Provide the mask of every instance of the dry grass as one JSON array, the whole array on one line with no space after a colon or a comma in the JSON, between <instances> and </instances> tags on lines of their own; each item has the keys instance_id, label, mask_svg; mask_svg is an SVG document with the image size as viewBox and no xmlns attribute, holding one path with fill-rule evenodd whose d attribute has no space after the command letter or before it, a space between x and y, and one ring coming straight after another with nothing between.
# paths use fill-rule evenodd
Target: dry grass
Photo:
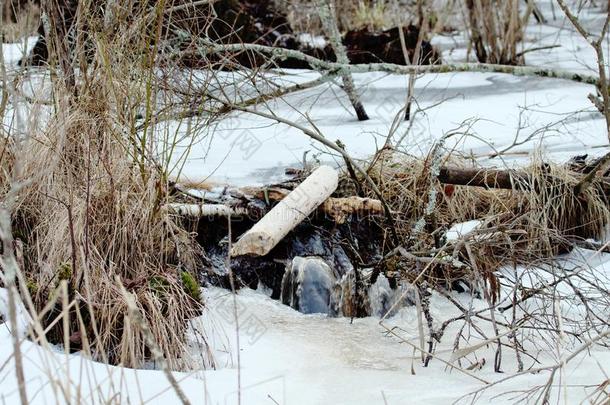
<instances>
[{"instance_id":1,"label":"dry grass","mask_svg":"<svg viewBox=\"0 0 610 405\"><path fill-rule=\"evenodd\" d=\"M99 112L85 111L82 103L38 137L41 142L32 143L26 155L33 157L25 163L25 177L38 179L25 191L20 211L30 231L26 233L26 275L34 290L34 300L41 309L51 299L60 280L67 280L70 290L79 301L86 324L92 324L90 330L82 330L73 318L70 333L88 333L96 347L84 349L107 356L111 363L137 367L147 358L145 345L139 331L125 328L126 305L116 284L118 277L126 288L135 294L139 307L146 317L172 367L183 367L183 349L186 321L198 314L198 303L181 284L181 272L193 269L196 263L195 244L159 206L166 198L166 187L158 173L133 165L121 144L113 140L121 135L113 132L112 127ZM82 346L82 339L78 339L74 346ZM57 329L55 340L64 332Z\"/></svg>"},{"instance_id":2,"label":"dry grass","mask_svg":"<svg viewBox=\"0 0 610 405\"><path fill-rule=\"evenodd\" d=\"M20 10L16 13L16 21L12 21L8 16L13 13L7 13L10 6L10 1L8 0L3 4L6 10L3 14L5 20L1 22L0 31L0 36L3 36L5 42L12 43L18 42L22 40L24 36L35 35L40 19L40 10L37 4L25 3Z\"/></svg>"},{"instance_id":3,"label":"dry grass","mask_svg":"<svg viewBox=\"0 0 610 405\"><path fill-rule=\"evenodd\" d=\"M406 26L410 24L421 25L421 18L428 18L427 24L432 32L439 32L448 28L446 19L449 14L454 14L455 3L439 0L425 0L414 2L407 2L396 0L334 0L337 12L339 30L343 32L354 30L367 29L373 31L380 31L395 27L399 24ZM282 10L286 10L290 22L295 32L304 32L322 36L322 29L313 0L275 0L276 5Z\"/></svg>"},{"instance_id":4,"label":"dry grass","mask_svg":"<svg viewBox=\"0 0 610 405\"><path fill-rule=\"evenodd\" d=\"M453 257L447 264L440 261L430 268L429 277L445 284L457 279L491 278L493 272L504 265L522 264L526 265L550 259L570 248L574 239L599 238L610 220L610 211L605 194L598 187L591 187L578 197L573 192L581 177L563 165L547 164L538 159L522 170L529 175L527 184L516 184L513 190L493 189L465 186L448 186L434 180L432 193L430 187L431 158L424 160L395 155L386 152L378 156L370 171L371 176L379 183L385 198L394 212L397 231L407 247L426 256ZM477 229L457 242L446 244L443 240L444 232L454 224L478 219L481 224ZM404 278L411 279L419 274L421 263L413 263L403 268ZM456 167L473 167L468 163L458 158L444 158L443 163ZM426 215L430 197L435 198L433 214ZM467 266L455 265L454 258Z\"/></svg>"},{"instance_id":5,"label":"dry grass","mask_svg":"<svg viewBox=\"0 0 610 405\"><path fill-rule=\"evenodd\" d=\"M494 0L465 0L467 17L466 24L470 34L470 41L479 62L485 63L515 65L524 63L517 48L523 37L523 31L532 10L526 11L522 17L520 7L520 1L515 0L498 1Z\"/></svg>"},{"instance_id":6,"label":"dry grass","mask_svg":"<svg viewBox=\"0 0 610 405\"><path fill-rule=\"evenodd\" d=\"M339 29L343 32L360 29L367 28L371 30L381 30L390 28L396 25L396 16L392 9L393 0L378 0L374 1L366 0L335 0L334 3L337 11L338 23ZM321 35L323 32L314 1L310 0L276 0L276 4L280 7L284 6L287 11L288 18L295 32L306 32ZM403 11L405 15L401 16L405 23L414 18L414 14L405 7Z\"/></svg>"},{"instance_id":7,"label":"dry grass","mask_svg":"<svg viewBox=\"0 0 610 405\"><path fill-rule=\"evenodd\" d=\"M198 314L202 306L192 281L201 253L188 231L161 206L170 201L167 167L155 160L156 139L145 122L152 122L155 111L172 110L172 96L158 91L171 89L158 79L172 76L171 66L156 64L164 29L153 17L160 11L135 9L116 14L116 21L103 21L90 10L82 10L89 31L79 39L76 55L65 49L54 49L52 96L54 103L48 119L36 124L38 112L34 109L23 127L12 128L3 138L1 166L3 192L9 188L13 177L27 181L14 212L15 232L24 243L22 267L26 279L21 294L30 294L49 339L111 363L137 367L151 360L150 334L171 368L186 368L191 364L185 349L187 321ZM610 218L606 199L594 186L577 198L572 191L579 179L564 167L535 162L527 169L531 184L518 190L486 190L460 186L450 190L430 178L433 162L386 154L378 155L369 171L395 215L399 238L418 255L436 255L425 278L436 284L451 282L454 278L483 280L495 291L493 270L506 263L526 263L553 256L566 247L568 238L598 236ZM376 27L386 21L386 8L378 3L346 3L338 6L344 29L370 25ZM484 224L461 242L450 246L442 240L443 231L453 224L477 218ZM385 262L404 278L414 281L422 270L422 263L408 258L397 264ZM150 333L144 336L142 325L134 324L127 313L139 312ZM26 141L19 145L5 141L26 134ZM126 299L123 289L133 294L136 311ZM81 68L76 80L70 81L75 65ZM185 103L201 101L188 94ZM144 117L143 131L134 130ZM451 160L453 165L467 165L460 160ZM206 94L205 84L198 94ZM434 212L425 214L431 204Z\"/></svg>"},{"instance_id":8,"label":"dry grass","mask_svg":"<svg viewBox=\"0 0 610 405\"><path fill-rule=\"evenodd\" d=\"M46 335L36 337L69 346L66 350L79 350L97 360L137 368L154 359L141 328L132 322L123 288L132 294L136 305L169 367L173 369L185 369L195 366L186 348L188 321L201 313L203 303L195 276L202 253L192 234L161 206L171 200L165 167L156 162L155 145L157 139L149 129L137 133L134 128L143 106L152 106L160 99L154 62L155 44L161 33L151 26L150 10L134 10L119 20L102 23L95 14L82 10L88 29L79 46L88 50L89 60L80 54L63 53L61 49L51 48L52 60L59 61L51 86L54 103L46 118L39 120L40 110L35 107L21 124L9 129L8 138L25 135L24 141L2 149L3 188L17 181L25 184L14 212L14 232L24 244L22 264L26 287L20 293L30 294ZM58 301L63 283L66 287L69 310ZM69 76L75 72L67 66L80 66L82 74L72 81ZM11 98L11 108L17 108L20 100ZM205 357L204 365L211 366L214 360ZM138 24L146 29L135 30Z\"/></svg>"}]
</instances>

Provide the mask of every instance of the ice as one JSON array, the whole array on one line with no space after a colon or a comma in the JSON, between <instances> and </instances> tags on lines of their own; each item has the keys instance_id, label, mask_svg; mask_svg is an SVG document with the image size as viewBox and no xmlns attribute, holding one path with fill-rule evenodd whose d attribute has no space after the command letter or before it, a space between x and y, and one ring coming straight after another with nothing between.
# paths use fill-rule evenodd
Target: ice
<instances>
[{"instance_id":1,"label":"ice","mask_svg":"<svg viewBox=\"0 0 610 405\"><path fill-rule=\"evenodd\" d=\"M241 379L241 404L332 404L411 403L446 404L485 386L477 377L492 382L503 378L516 370L515 350L503 349L503 374L493 373L494 346L484 346L475 351L477 360L486 359L486 365L469 376L434 358L426 369L412 345L419 345L417 308L405 302L380 325L380 319L399 298L408 299L408 285L392 290L387 279L381 275L369 290L374 317L355 319L326 316L327 291L334 282L327 268L320 264L299 275L308 299L300 307L304 314L268 297L268 291L241 290L235 298L227 291L213 288L204 290L206 313L192 321L193 358L201 349L194 338L204 333L214 355L216 368L175 374L181 388L194 404L237 404L238 375ZM402 152L422 156L445 134L457 132L446 145L473 158L482 165L514 167L526 163L535 152L557 161L588 153L595 156L606 153L608 142L604 121L587 99L594 86L567 81L486 73L447 73L419 76L415 86L416 112L411 122L401 122L393 136ZM294 128L247 113L234 113L182 143L171 158L178 168L183 151L190 149L180 180L210 180L213 184L258 185L282 179L284 168L323 161L340 166L344 161ZM407 77L369 72L353 77L371 120L358 122L338 81L296 93L257 107L306 126L312 123L330 140L341 140L354 159L366 159L382 147L406 98ZM89 361L82 353L66 355L57 347L43 347L25 339L21 344L29 400L33 404L60 403L106 403L109 397L121 403L176 403L178 398L161 371L123 369ZM557 44L561 47L526 53L527 64L590 74L596 73L593 51L563 18L553 20L549 0L538 1L550 23L527 26L524 50ZM580 403L610 374L610 351L596 345L566 366L553 389L552 403L560 391L563 403ZM532 358L525 356L526 368L556 363L579 343L565 339L558 348L544 331L535 330L524 341ZM9 324L0 324L0 398L4 404L19 402ZM571 269L582 265L599 283L610 285L610 255L578 249L558 258L554 266ZM478 399L482 402L514 403L517 393L546 383L549 374L545 372L520 377L492 387ZM563 282L556 289L561 299L555 309L533 299L526 304L548 317L556 308L576 320L583 315L572 289ZM467 37L462 33L451 38L438 36L433 41L442 48L444 61L453 62L467 61ZM475 334L460 322L451 325L434 351L439 358L450 359L457 333ZM447 299L434 293L429 301L435 323L461 315ZM319 77L318 73L306 71L270 72L267 78L277 83L304 83ZM3 45L2 50L10 71L15 69L26 48L33 46L34 37L20 43ZM557 267L542 267L525 280L533 287L556 278ZM451 298L470 310L484 308L487 303L467 294L451 293ZM30 97L40 90L46 71L35 72L23 92ZM458 239L480 224L473 221L453 226L447 238ZM159 128L159 133L182 133L184 127L170 121ZM519 267L500 271L506 282L527 270ZM491 158L494 153L531 136L528 140L502 157ZM604 15L585 13L587 27L596 28ZM0 289L0 312L6 322L6 290ZM479 325L489 337L494 335L488 324ZM319 37L304 38L317 46L323 44ZM470 366L475 358L463 359L462 368ZM501 321L510 321L508 313L497 314ZM468 345L476 345L482 339L473 337ZM544 344L532 346L533 339ZM573 282L586 285L587 279Z\"/></svg>"},{"instance_id":2,"label":"ice","mask_svg":"<svg viewBox=\"0 0 610 405\"><path fill-rule=\"evenodd\" d=\"M175 374L183 390L194 404L236 404L238 366L235 354L239 349L242 404L311 404L342 403L359 404L384 403L384 397L388 404L416 403L446 404L485 385L471 377L446 368L440 361L433 360L427 369L420 365L418 356L410 347L391 335L379 323L379 318L331 318L318 314L302 314L269 298L263 293L246 289L237 294L240 342L237 347L231 294L219 289L206 289L203 294L208 298L208 310L201 320L214 325L217 337L209 336L216 353L234 353L218 362L220 369ZM82 403L102 403L97 394L117 392L122 402L140 403L140 398L152 399L155 404L175 403L177 397L160 371L121 369L92 362L79 355L66 356L59 352L46 350L26 340L22 343L28 392L33 404L54 403L53 386L48 383L50 375L58 380L53 384L69 385L73 399L79 392ZM565 369L567 403L577 403L589 392L580 385L604 380L604 373L610 372L610 352L594 347L588 355L583 355ZM0 373L0 393L6 404L18 401L11 356L10 334L0 330L0 361L9 360L9 366ZM400 335L417 343L417 316L415 307L405 307L387 321L387 328L399 327ZM548 372L524 376L492 388L480 401L486 401L504 392L527 389L546 382ZM493 373L493 347L483 347L477 351L478 358L487 358L487 365L475 375L493 382L507 375ZM431 301L434 317L448 317L456 313L453 305L435 294ZM449 359L452 351L451 338L436 348L438 356ZM506 372L515 361L511 350L504 350L504 361ZM494 404L513 403L512 395L495 397ZM473 299L463 293L454 297L467 306ZM553 352L538 354L538 359L553 362ZM472 304L476 309L486 304L475 299ZM446 333L456 333L455 328ZM528 360L527 366L535 364Z\"/></svg>"},{"instance_id":3,"label":"ice","mask_svg":"<svg viewBox=\"0 0 610 405\"><path fill-rule=\"evenodd\" d=\"M282 302L289 303L292 307L297 309L301 312L307 314L319 313L326 314L332 313L331 308L331 300L334 287L336 283L335 277L333 271L325 261L317 257L301 257L297 256L292 261L284 276L282 283Z\"/></svg>"}]
</instances>

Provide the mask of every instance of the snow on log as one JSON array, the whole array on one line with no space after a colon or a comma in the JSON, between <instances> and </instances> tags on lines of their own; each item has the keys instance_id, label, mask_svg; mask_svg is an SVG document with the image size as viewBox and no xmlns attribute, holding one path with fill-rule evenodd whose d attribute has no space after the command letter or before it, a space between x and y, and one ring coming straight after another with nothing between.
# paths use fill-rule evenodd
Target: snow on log
<instances>
[{"instance_id":1,"label":"snow on log","mask_svg":"<svg viewBox=\"0 0 610 405\"><path fill-rule=\"evenodd\" d=\"M245 209L235 209L225 205L219 204L201 204L171 203L164 206L171 213L183 216L197 218L211 216L222 216L227 217L231 215L239 215L247 213Z\"/></svg>"},{"instance_id":2,"label":"snow on log","mask_svg":"<svg viewBox=\"0 0 610 405\"><path fill-rule=\"evenodd\" d=\"M235 243L231 251L232 256L250 255L263 256L273 249L288 233L298 225L319 206L326 201L338 186L338 174L336 170L328 166L322 166L317 169L270 211Z\"/></svg>"}]
</instances>

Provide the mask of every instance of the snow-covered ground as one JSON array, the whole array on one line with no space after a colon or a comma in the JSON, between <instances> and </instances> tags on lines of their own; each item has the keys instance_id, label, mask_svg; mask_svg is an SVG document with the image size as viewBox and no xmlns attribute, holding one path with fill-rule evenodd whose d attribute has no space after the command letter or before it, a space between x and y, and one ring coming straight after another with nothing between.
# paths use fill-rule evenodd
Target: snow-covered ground
<instances>
[{"instance_id":1,"label":"snow-covered ground","mask_svg":"<svg viewBox=\"0 0 610 405\"><path fill-rule=\"evenodd\" d=\"M392 133L392 140L404 139L399 145L407 152L418 155L426 154L433 143L447 133L458 132L464 134L452 137L457 151L479 158L479 163L493 165L522 163L535 151L557 160L564 160L578 153L603 154L608 143L604 120L586 97L595 91L594 86L563 80L523 77L491 73L448 73L420 76L415 85L416 112L412 123L402 122ZM200 133L193 145L190 138L182 145L191 151L182 170L183 179L227 183L238 185L267 183L282 176L282 168L302 165L305 151L326 162L333 161L328 149L311 140L297 129L259 116L235 112L207 131ZM371 119L365 122L358 121L340 84L340 80L286 96L256 107L261 111L272 113L310 128L310 120L330 141L340 140L354 158L368 158L383 145L404 105L407 92L407 77L381 73L366 73L353 75L364 105ZM535 50L525 55L527 65L596 75L597 70L594 52L591 47L556 10L557 20L553 20L548 1L539 2L549 19L547 24L529 24L523 50ZM467 56L464 33L446 37L436 36L433 42L443 51L443 59L447 62L473 61L474 55ZM285 83L304 83L320 76L313 72L292 72L275 78ZM603 21L603 13L584 13L586 26L596 30ZM489 155L526 140L523 144L513 148L502 158L484 159ZM169 133L175 132L175 124L163 129ZM177 153L173 156L177 163L182 155ZM560 46L545 50L550 44Z\"/></svg>"},{"instance_id":2,"label":"snow-covered ground","mask_svg":"<svg viewBox=\"0 0 610 405\"><path fill-rule=\"evenodd\" d=\"M484 346L475 351L476 360L485 359L487 363L478 371L471 371L473 377L451 369L439 360L432 360L428 368L422 367L419 358L409 346L387 333L376 318L354 319L301 314L269 298L262 291L242 290L237 297L240 331L240 346L236 344L232 296L225 290L213 289L204 291L208 299L208 311L194 325L216 333L211 339L219 369L189 373L174 373L183 391L194 404L237 404L238 376L242 390L241 404L448 404L487 385L482 381L493 382L508 376L493 372L494 345ZM104 403L109 397L120 403L145 403L160 404L177 403L178 399L162 372L154 370L137 370L106 366L86 360L80 355L65 356L60 350L48 351L26 340L22 345L28 394L33 404L64 403L67 396L74 403ZM602 383L610 371L610 351L594 348L567 365L555 382L562 393L566 404L578 403L592 393L596 384ZM483 404L492 399L498 404L513 403L518 395L547 382L548 372L524 375L491 388L478 398ZM0 332L0 402L7 404L17 403L18 395L11 354L10 334L4 326ZM417 344L417 314L414 307L408 307L384 322L388 328L399 327L399 335ZM440 320L456 315L454 306L436 295L432 301L432 312ZM570 351L568 347L555 350L540 345L542 352L532 351L539 360L552 365ZM450 359L456 327L448 330L444 343L436 349L437 355L446 361ZM515 359L511 349L503 349L503 370L514 373ZM472 299L465 294L454 294L455 298L467 306ZM598 262L600 271L610 276L606 258ZM526 368L537 366L527 357L524 361ZM483 302L473 300L472 307L484 306ZM473 339L468 346L473 346L480 341ZM471 362L462 360L462 368ZM468 403L473 397L467 397L462 403Z\"/></svg>"},{"instance_id":3,"label":"snow-covered ground","mask_svg":"<svg viewBox=\"0 0 610 405\"><path fill-rule=\"evenodd\" d=\"M241 404L321 404L325 403L368 404L450 403L486 385L480 379L492 382L507 376L493 372L494 345L480 347L474 356L487 359L482 369L469 371L475 377L458 372L436 358L424 369L411 347L386 332L377 318L353 319L301 314L269 298L262 291L242 290L238 295L240 345L236 343L231 303L224 290L205 290L209 311L193 323L196 328L201 323L210 337L219 369L175 374L180 386L194 404L237 404L237 386L241 385ZM477 73L450 73L421 76L416 83L417 112L412 123L402 123L392 136L395 141L404 137L402 148L409 153L424 155L435 141L447 133L460 132L446 144L489 165L513 165L525 162L530 154L539 152L559 161L584 152L598 155L609 150L604 121L587 99L594 86L559 80ZM282 177L283 167L300 165L307 150L307 159L335 160L327 150L295 129L257 116L233 113L174 152L173 159L179 163L182 150L191 148L182 172L183 179L254 185ZM66 356L58 348L46 349L25 340L22 344L28 394L33 403L124 403L175 403L178 399L162 371L125 369L92 362L77 354ZM328 84L296 93L258 107L307 126L311 120L329 140L340 140L355 158L367 158L382 146L406 98L406 77L371 72L354 76L371 120L358 123L338 84ZM563 19L552 20L549 8L544 8L550 23L528 27L525 49L557 44L562 47L527 53L527 64L594 73L594 53ZM562 403L578 403L610 375L610 351L594 347L569 363L555 381L554 393L563 392ZM8 325L0 324L0 402L7 404L18 403L18 394ZM524 375L491 388L480 398L481 402L514 403L519 393L546 383L548 372ZM384 322L389 327L400 327L399 334L413 343L417 343L416 310L410 306ZM463 36L452 38L440 37L435 40L447 61L466 60ZM545 364L554 364L574 347L575 342L566 340L564 347L543 347L534 355ZM610 277L610 255L579 252L598 275ZM438 321L455 316L455 307L439 296L432 297L432 311ZM440 358L449 361L456 329L450 328L436 352ZM4 59L14 65L22 53L23 44L4 45ZM299 71L281 77L281 81L304 82L317 78L318 73ZM504 349L504 371L511 374L517 368L513 350ZM489 155L530 137L532 138L497 159ZM484 305L465 294L453 297L475 307ZM170 122L164 129L171 133L178 124ZM524 360L526 367L537 367L530 358ZM591 15L590 24L594 25L600 16Z\"/></svg>"},{"instance_id":4,"label":"snow-covered ground","mask_svg":"<svg viewBox=\"0 0 610 405\"><path fill-rule=\"evenodd\" d=\"M459 151L482 157L510 146L516 137L519 142L534 134L524 145L511 149L511 153L524 152L525 157L535 148L557 159L568 159L576 149L580 153L604 153L598 146L607 145L604 122L586 97L594 90L593 86L558 80L483 73L425 75L416 82L415 96L420 109L413 123L402 122L392 137L397 140L403 137L402 150L419 155L427 154L434 142L445 134L456 131L464 134L453 137ZM282 175L282 168L300 166L306 151L324 161L333 161L327 150L294 128L259 116L240 113L231 115L216 127L213 134L202 134L198 142L193 145L182 174L188 180L200 180L204 178L239 185L268 182ZM371 119L362 123L357 120L344 94L335 83L297 93L268 103L267 108L279 116L309 127L309 119L330 140L340 140L354 158L367 158L384 145L395 118L404 106L407 86L406 77L376 73L355 75L355 81L363 92L362 99ZM316 79L317 73L301 72L298 81ZM502 165L502 160L496 158L488 164Z\"/></svg>"}]
</instances>

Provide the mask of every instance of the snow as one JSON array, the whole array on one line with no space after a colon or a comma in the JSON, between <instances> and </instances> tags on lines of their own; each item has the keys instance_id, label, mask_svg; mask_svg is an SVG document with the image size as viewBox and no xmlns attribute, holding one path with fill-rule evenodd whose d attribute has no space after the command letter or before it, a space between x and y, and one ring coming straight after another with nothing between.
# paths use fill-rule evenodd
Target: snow
<instances>
[{"instance_id":1,"label":"snow","mask_svg":"<svg viewBox=\"0 0 610 405\"><path fill-rule=\"evenodd\" d=\"M401 145L404 152L420 156L426 154L436 140L449 133L456 132L448 146L487 165L518 165L528 160L534 151L556 160L567 160L577 150L579 154L600 155L608 144L604 121L586 97L595 91L594 86L561 80L490 73L461 73L429 74L418 78L415 85L416 113L411 123L400 121L406 97L407 77L380 73L354 74L354 80L371 120L359 123L338 80L257 106L259 111L273 113L307 127L311 127L309 120L331 141L340 140L352 156L359 159L368 158L383 145L397 118L401 126L391 135L394 141L404 138ZM263 184L281 179L283 167L302 167L306 151L308 160L341 164L342 160L295 128L247 113L233 113L209 130L200 133L183 148L190 148L191 152L181 173L184 179L241 185ZM567 70L581 73L596 74L594 53L589 45L575 33L569 23L562 19L543 25L532 24L527 28L525 50L559 44L561 48L545 49L525 54L528 65ZM436 37L435 43L443 49L443 59L448 62L467 61L464 33L456 38ZM303 83L319 77L316 72L299 71L268 76L267 79L284 83ZM488 157L512 145L515 141L524 143L511 149L504 157L492 158ZM591 26L598 24L601 16L593 14L586 22ZM551 15L547 2L542 2L545 14ZM166 131L171 134L177 129L170 124ZM175 154L173 160L177 163L179 154Z\"/></svg>"},{"instance_id":2,"label":"snow","mask_svg":"<svg viewBox=\"0 0 610 405\"><path fill-rule=\"evenodd\" d=\"M240 325L239 372L237 366L237 348L231 295L226 290L210 289L203 291L208 301L208 312L202 316L201 324L209 334L211 325L218 336L211 338L221 369L174 374L182 389L194 404L237 404L237 379L240 374L243 404L311 404L342 403L358 404L385 403L392 404L413 403L447 404L485 385L472 377L447 368L439 361L433 359L429 368L422 367L412 349L386 333L378 318L350 319L301 314L257 291L243 290L236 297ZM35 404L54 403L54 390L62 384L73 400L80 394L82 403L102 403L101 395L108 399L115 392L121 403L147 401L154 404L175 403L177 398L161 371L123 369L92 362L77 354L67 356L58 350L48 350L24 340L22 347L29 399ZM601 383L610 371L610 351L593 348L589 355L581 356L564 370L562 383L566 384L566 403L576 403L593 390L583 384ZM3 327L0 331L0 362L9 361L0 372L0 399L8 404L17 402L18 396L12 363L10 337ZM481 401L508 391L525 390L545 383L549 373L523 376L491 388ZM402 335L415 342L417 336L415 307L404 307L393 317L385 321L388 327L400 326ZM486 365L474 374L479 378L494 382L506 375L492 372L494 347L490 346L477 349L477 358L487 358ZM455 313L455 307L436 295L431 302L434 316L448 317ZM452 341L448 338L435 350L439 357L450 360ZM465 305L484 306L483 302L462 294L455 294L455 298ZM505 349L503 363L506 371L515 366L510 349ZM552 365L555 353L548 349L537 356ZM494 399L498 404L513 403L514 393ZM526 368L535 364L528 358ZM604 269L609 259L605 258Z\"/></svg>"},{"instance_id":3,"label":"snow","mask_svg":"<svg viewBox=\"0 0 610 405\"><path fill-rule=\"evenodd\" d=\"M15 306L17 330L17 336L23 337L27 334L27 330L32 319L21 301L17 301ZM0 320L4 320L6 323L0 324L8 330L13 330L12 324L8 321L10 320L9 311L9 294L7 288L0 288Z\"/></svg>"},{"instance_id":4,"label":"snow","mask_svg":"<svg viewBox=\"0 0 610 405\"><path fill-rule=\"evenodd\" d=\"M446 233L446 237L448 241L454 241L459 239L463 236L469 233L474 230L480 225L481 225L481 221L477 220L467 221L469 222L460 223L456 224L449 229Z\"/></svg>"},{"instance_id":5,"label":"snow","mask_svg":"<svg viewBox=\"0 0 610 405\"><path fill-rule=\"evenodd\" d=\"M594 86L561 80L490 73L459 73L431 74L419 77L415 85L416 112L411 123L400 120L406 97L407 77L380 73L354 74L354 81L371 120L359 123L341 86L340 79L314 88L291 94L256 107L260 112L271 112L306 127L314 125L331 141L340 140L353 158L366 159L382 147L397 120L400 124L391 135L394 141L403 140L400 144L404 152L420 156L428 153L433 143L448 133L456 133L446 147L478 159L480 164L514 166L528 161L534 152L559 161L569 159L574 153L600 155L608 144L604 120L586 97L595 91ZM206 181L212 184L260 185L281 180L284 168L302 166L304 161L342 164L342 159L295 128L255 115L241 112L230 114L211 127L205 128L184 140L170 158L175 166L174 176L192 182ZM524 51L559 44L559 48L543 49L525 54L527 65L566 70L596 75L595 55L589 44L575 33L569 22L564 19L551 20L546 25L532 24L526 29ZM436 36L433 42L443 50L443 59L448 62L467 62L465 33L453 37ZM286 85L310 81L319 77L318 73L306 71L268 73L266 80ZM172 146L174 138L168 134L184 132L183 126L171 122L159 129ZM586 27L599 28L603 15L591 11L582 14ZM503 157L489 158L496 153L509 147L514 143L523 143L512 148ZM549 1L540 1L540 5L547 16L553 15ZM161 142L160 149L165 150L171 148Z\"/></svg>"},{"instance_id":6,"label":"snow","mask_svg":"<svg viewBox=\"0 0 610 405\"><path fill-rule=\"evenodd\" d=\"M225 290L211 289L203 291L208 303L205 315L193 322L193 328L204 328L210 339L218 369L175 374L181 387L194 404L237 404L238 375L241 381L242 404L315 404L319 403L382 404L419 403L446 404L485 386L479 380L451 369L435 358L426 369L410 346L388 333L377 317L359 319L331 318L317 314L304 315L269 298L263 291L242 290L237 296L240 342L237 346L232 298ZM440 137L456 132L446 146L478 160L481 165L522 165L536 152L561 162L576 154L601 154L607 151L608 142L603 121L586 97L595 90L593 86L558 80L478 73L449 73L421 76L415 84L416 114L410 123L402 122L391 138L404 140L401 145L403 152L423 156ZM171 157L182 180L206 180L217 184L252 185L272 182L283 177L282 169L318 160L339 165L342 160L297 130L251 114L233 113L210 128L204 128L193 138L186 138ZM29 399L33 404L60 403L104 403L113 396L118 403L175 403L179 400L161 371L124 369L92 362L80 354L65 355L59 347L42 347L26 339L21 343ZM350 154L357 159L367 158L383 145L405 101L407 78L395 75L374 73L354 75L371 120L358 122L337 82L302 91L257 107L309 127L311 120L329 140L341 140ZM545 24L528 26L525 49L558 44L562 47L527 53L527 64L590 73L596 71L592 50L562 18ZM553 392L565 391L564 403L579 403L610 373L610 350L594 346L565 367ZM0 325L0 401L9 405L18 401L10 329L5 322ZM519 377L493 387L478 400L514 404L517 393L546 383L548 372ZM579 250L558 259L558 266L585 265L602 282L610 286L610 255ZM383 323L417 345L417 313L413 306L403 307ZM494 344L480 348L463 362L463 366L485 357L487 363L473 375L494 382L508 375L493 373ZM443 49L443 59L458 62L467 59L464 34L453 37L437 37L434 42ZM562 347L528 347L545 364L552 364L575 347L575 341L564 341ZM443 297L434 295L430 303L437 322L455 315L456 308ZM389 308L380 301L396 302L401 296L389 295L388 280L381 276L374 287L380 302L375 312L380 315ZM33 37L20 44L3 44L3 55L13 70ZM318 77L317 73L296 70L288 75L270 73L269 78L278 82L303 83ZM457 325L451 326L435 352L445 360L450 359ZM558 307L579 316L578 306L573 306L566 285L559 285L558 290L565 298ZM464 293L452 296L468 308L483 308L485 303ZM457 239L478 226L473 222L453 226L448 236ZM517 368L513 350L503 350L504 372L511 373ZM164 134L183 134L184 126L170 121L158 130ZM6 291L0 288L0 312L6 321ZM492 154L528 138L502 157L492 158ZM594 28L601 16L591 13L585 23ZM549 1L539 1L549 20L551 15ZM307 38L315 46L323 45L320 38ZM527 357L526 368L536 365ZM545 343L543 331L536 338ZM553 276L551 272L542 274L540 278Z\"/></svg>"},{"instance_id":7,"label":"snow","mask_svg":"<svg viewBox=\"0 0 610 405\"><path fill-rule=\"evenodd\" d=\"M317 35L313 35L309 33L303 33L298 36L298 41L303 44L305 44L313 48L319 48L324 49L327 44L325 37Z\"/></svg>"},{"instance_id":8,"label":"snow","mask_svg":"<svg viewBox=\"0 0 610 405\"><path fill-rule=\"evenodd\" d=\"M417 81L415 95L420 111L411 125L404 121L393 135L394 141L404 137L402 147L405 152L418 155L426 154L435 140L447 133L458 132L449 145L466 154L480 157L482 163L498 165L503 163L501 159L485 159L491 154L511 145L520 127L518 142L533 134L530 141L509 151L523 153L521 161L536 149L558 160L568 159L574 152L598 154L604 152L598 147L607 144L604 122L586 98L594 90L592 86L563 81L559 87L557 80L478 73L426 75ZM208 132L201 133L194 144L183 145L191 150L182 171L183 179L245 185L269 183L280 178L285 167L301 167L306 151L311 162L316 158L326 163L341 164L342 160L330 154L328 150L294 128L252 114L234 113ZM349 108L347 99L335 83L290 95L258 108L262 111L272 110L281 117L309 127L309 119L330 141L340 140L354 158L363 159L369 157L383 146L395 118L403 107L407 83L405 77L376 73L355 75L355 82L362 91L365 106L371 117L369 121L359 122ZM300 79L306 77L311 80L318 76L314 73L300 73ZM507 163L514 159L504 157Z\"/></svg>"},{"instance_id":9,"label":"snow","mask_svg":"<svg viewBox=\"0 0 610 405\"><path fill-rule=\"evenodd\" d=\"M9 65L15 65L24 55L28 53L31 48L36 44L37 37L27 37L21 43L2 44L2 48L3 56L5 63Z\"/></svg>"}]
</instances>

